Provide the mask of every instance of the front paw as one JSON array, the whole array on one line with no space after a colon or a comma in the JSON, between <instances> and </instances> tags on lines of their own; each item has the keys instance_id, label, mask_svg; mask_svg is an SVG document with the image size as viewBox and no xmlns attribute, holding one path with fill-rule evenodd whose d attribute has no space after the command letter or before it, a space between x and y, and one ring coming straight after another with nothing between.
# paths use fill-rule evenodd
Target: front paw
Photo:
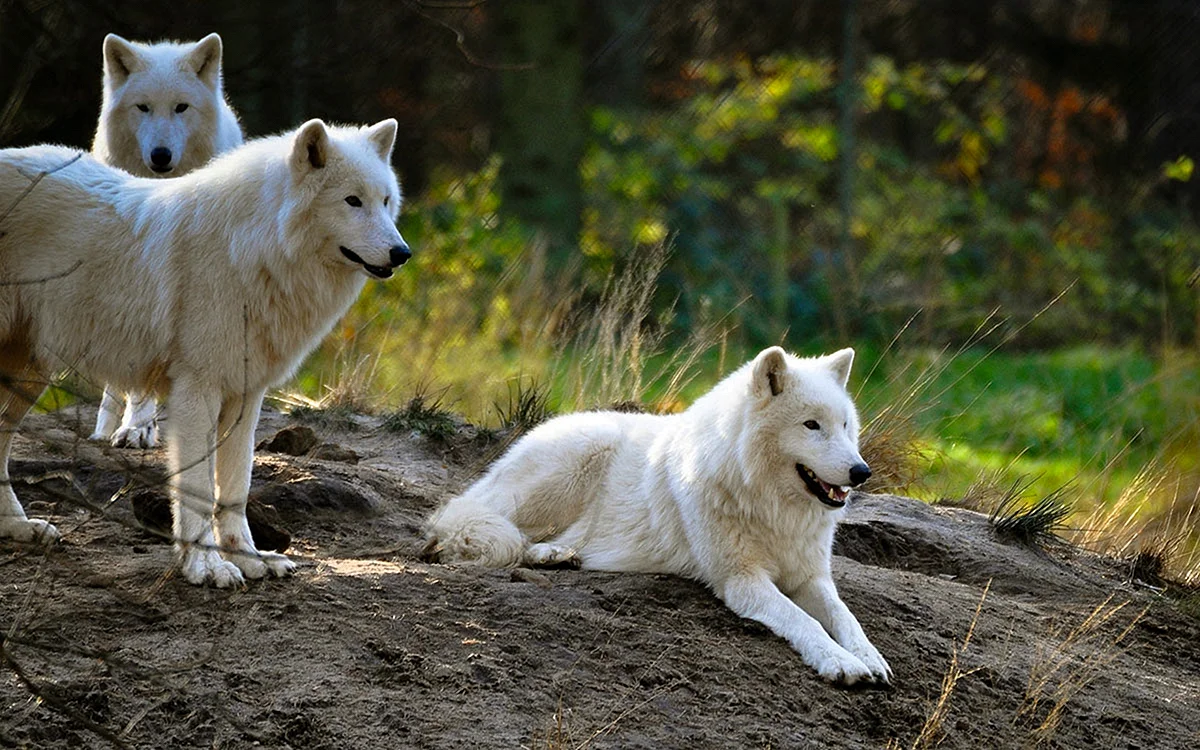
<instances>
[{"instance_id":1,"label":"front paw","mask_svg":"<svg viewBox=\"0 0 1200 750\"><path fill-rule=\"evenodd\" d=\"M0 519L0 538L11 539L18 542L29 543L50 544L59 540L61 536L56 527L45 521L37 519L13 518Z\"/></svg>"},{"instance_id":2,"label":"front paw","mask_svg":"<svg viewBox=\"0 0 1200 750\"><path fill-rule=\"evenodd\" d=\"M859 658L845 649L835 644L830 648L824 649L810 660L805 659L825 681L841 686L848 687L853 685L872 681L873 677L872 670Z\"/></svg>"},{"instance_id":3,"label":"front paw","mask_svg":"<svg viewBox=\"0 0 1200 750\"><path fill-rule=\"evenodd\" d=\"M150 448L157 447L159 443L158 436L158 428L156 423L151 422L143 425L123 425L114 432L111 439L111 444L115 447L142 448Z\"/></svg>"},{"instance_id":4,"label":"front paw","mask_svg":"<svg viewBox=\"0 0 1200 750\"><path fill-rule=\"evenodd\" d=\"M184 549L181 570L186 580L195 585L204 585L210 583L219 588L229 588L241 585L244 581L243 575L237 566L225 560L213 549L191 544Z\"/></svg>"},{"instance_id":5,"label":"front paw","mask_svg":"<svg viewBox=\"0 0 1200 750\"><path fill-rule=\"evenodd\" d=\"M291 576L296 571L296 564L284 555L278 553L261 551L251 549L225 553L228 560L239 568L244 576L248 579L259 579L269 577L283 578Z\"/></svg>"},{"instance_id":6,"label":"front paw","mask_svg":"<svg viewBox=\"0 0 1200 750\"><path fill-rule=\"evenodd\" d=\"M890 685L893 676L893 672L887 662L877 649L869 642L865 641L847 649L854 655L870 670L874 682L884 685Z\"/></svg>"}]
</instances>

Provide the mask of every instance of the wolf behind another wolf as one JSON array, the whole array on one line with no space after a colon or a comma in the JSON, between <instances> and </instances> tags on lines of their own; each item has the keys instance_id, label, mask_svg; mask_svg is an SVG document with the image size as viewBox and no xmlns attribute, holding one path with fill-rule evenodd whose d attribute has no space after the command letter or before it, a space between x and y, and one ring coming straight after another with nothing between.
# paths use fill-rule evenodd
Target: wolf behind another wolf
<instances>
[{"instance_id":1,"label":"wolf behind another wolf","mask_svg":"<svg viewBox=\"0 0 1200 750\"><path fill-rule=\"evenodd\" d=\"M182 177L163 181L134 177L72 149L49 145L0 151L0 258L0 429L0 536L25 541L57 538L57 529L44 521L28 519L13 492L6 466L15 429L52 373L68 368L126 390L169 394L172 412L166 429L175 539L186 580L232 587L247 578L289 574L294 566L284 555L257 551L245 520L256 426L265 389L288 378L359 294L368 278L388 278L410 255L395 226L401 198L390 161L398 124L389 119L370 127L330 127L313 119L293 133L255 140Z\"/></svg>"},{"instance_id":2,"label":"wolf behind another wolf","mask_svg":"<svg viewBox=\"0 0 1200 750\"><path fill-rule=\"evenodd\" d=\"M91 153L102 162L141 177L179 177L209 162L213 157L242 144L243 134L236 115L224 97L222 77L222 40L213 33L194 43L137 44L110 33L103 42L103 99ZM106 386L92 439L133 447L157 446L156 402L145 393L130 393L123 410L121 399Z\"/></svg>"},{"instance_id":3,"label":"wolf behind another wolf","mask_svg":"<svg viewBox=\"0 0 1200 750\"><path fill-rule=\"evenodd\" d=\"M470 561L493 566L579 562L586 569L670 573L702 580L738 615L759 621L787 640L823 678L845 684L890 681L891 670L838 595L831 574L831 545L850 486L860 485L871 473L857 449L858 416L845 388L854 354L850 348L816 359L800 359L773 346L725 379L681 414L668 415L586 412L552 419L522 438L473 485L434 514L427 526L431 551L440 561Z\"/></svg>"}]
</instances>

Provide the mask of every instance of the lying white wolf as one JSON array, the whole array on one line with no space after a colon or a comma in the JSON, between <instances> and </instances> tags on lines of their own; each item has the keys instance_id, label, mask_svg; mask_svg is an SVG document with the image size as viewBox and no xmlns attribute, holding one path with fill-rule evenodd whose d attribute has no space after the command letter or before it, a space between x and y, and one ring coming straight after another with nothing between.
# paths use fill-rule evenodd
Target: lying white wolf
<instances>
[{"instance_id":1,"label":"lying white wolf","mask_svg":"<svg viewBox=\"0 0 1200 750\"><path fill-rule=\"evenodd\" d=\"M837 594L830 570L832 540L849 488L865 481L871 473L857 450L858 415L845 388L854 355L850 348L816 359L800 359L774 346L729 376L683 413L663 416L609 412L580 413L553 419L521 439L474 485L434 514L427 526L431 547L441 561L473 561L494 566L578 561L586 569L670 573L703 580L736 614L761 622L790 643L823 678L845 684L867 681L889 682L891 670Z\"/></svg>"},{"instance_id":2,"label":"lying white wolf","mask_svg":"<svg viewBox=\"0 0 1200 750\"><path fill-rule=\"evenodd\" d=\"M215 32L197 42L145 44L131 42L110 33L103 42L103 99L91 153L101 161L140 177L180 176L210 161L214 156L243 144L243 132L222 91L222 40ZM92 439L133 447L152 447L158 444L155 399L143 393L129 393L125 404L106 386Z\"/></svg>"},{"instance_id":3,"label":"lying white wolf","mask_svg":"<svg viewBox=\"0 0 1200 750\"><path fill-rule=\"evenodd\" d=\"M368 277L387 278L410 254L394 223L400 204L399 185L389 163L398 124L389 119L367 128L331 127L313 119L293 133L252 141L188 175L169 180L138 179L69 148L46 146L0 151L0 417L0 536L26 541L59 535L47 522L27 519L13 492L6 468L14 430L52 373L68 367L127 390L169 394L172 413L166 429L176 541L187 581L229 586L250 578L288 574L295 566L283 555L257 551L244 516L251 474L254 431L265 389L287 378L357 297Z\"/></svg>"}]
</instances>

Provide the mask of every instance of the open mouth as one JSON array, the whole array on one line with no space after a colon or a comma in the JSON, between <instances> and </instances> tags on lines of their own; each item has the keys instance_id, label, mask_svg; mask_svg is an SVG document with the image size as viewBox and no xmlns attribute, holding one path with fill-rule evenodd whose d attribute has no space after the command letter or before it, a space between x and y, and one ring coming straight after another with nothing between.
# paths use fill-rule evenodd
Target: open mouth
<instances>
[{"instance_id":1,"label":"open mouth","mask_svg":"<svg viewBox=\"0 0 1200 750\"><path fill-rule=\"evenodd\" d=\"M340 250L345 257L355 263L359 264L369 273L376 278L385 279L393 276L393 270L389 267L372 265L367 263L358 255L344 246L339 246Z\"/></svg>"},{"instance_id":2,"label":"open mouth","mask_svg":"<svg viewBox=\"0 0 1200 750\"><path fill-rule=\"evenodd\" d=\"M812 470L802 464L797 463L796 468L799 475L808 490L822 503L832 508L843 508L850 488L828 484L820 479Z\"/></svg>"}]
</instances>

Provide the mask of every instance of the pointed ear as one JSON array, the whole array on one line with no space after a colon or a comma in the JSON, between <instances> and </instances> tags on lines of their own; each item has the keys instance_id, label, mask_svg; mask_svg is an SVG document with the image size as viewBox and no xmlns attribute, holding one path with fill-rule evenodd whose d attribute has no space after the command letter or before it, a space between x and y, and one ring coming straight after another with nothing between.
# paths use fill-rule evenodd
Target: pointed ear
<instances>
[{"instance_id":1,"label":"pointed ear","mask_svg":"<svg viewBox=\"0 0 1200 750\"><path fill-rule=\"evenodd\" d=\"M319 119L314 119L307 122L299 128L294 137L291 159L292 171L298 174L304 174L311 170L324 168L327 161L330 144L330 139L324 122Z\"/></svg>"},{"instance_id":2,"label":"pointed ear","mask_svg":"<svg viewBox=\"0 0 1200 750\"><path fill-rule=\"evenodd\" d=\"M109 33L104 39L103 46L104 69L107 77L114 85L122 85L132 73L142 68L143 62L141 55L128 41L117 35Z\"/></svg>"},{"instance_id":3,"label":"pointed ear","mask_svg":"<svg viewBox=\"0 0 1200 750\"><path fill-rule=\"evenodd\" d=\"M395 119L389 118L374 125L367 129L367 137L385 163L390 163L392 153L398 128L398 124Z\"/></svg>"},{"instance_id":4,"label":"pointed ear","mask_svg":"<svg viewBox=\"0 0 1200 750\"><path fill-rule=\"evenodd\" d=\"M215 89L220 79L223 49L223 43L218 33L212 33L195 43L185 58L185 66L196 74L198 78L210 88Z\"/></svg>"},{"instance_id":5,"label":"pointed ear","mask_svg":"<svg viewBox=\"0 0 1200 750\"><path fill-rule=\"evenodd\" d=\"M786 355L783 349L779 347L772 347L763 351L755 358L752 370L752 391L756 397L764 399L778 395L784 391L787 386L788 375Z\"/></svg>"},{"instance_id":6,"label":"pointed ear","mask_svg":"<svg viewBox=\"0 0 1200 750\"><path fill-rule=\"evenodd\" d=\"M841 384L844 387L848 384L849 376L855 353L852 348L845 348L823 358L825 366L833 373L835 377Z\"/></svg>"}]
</instances>

